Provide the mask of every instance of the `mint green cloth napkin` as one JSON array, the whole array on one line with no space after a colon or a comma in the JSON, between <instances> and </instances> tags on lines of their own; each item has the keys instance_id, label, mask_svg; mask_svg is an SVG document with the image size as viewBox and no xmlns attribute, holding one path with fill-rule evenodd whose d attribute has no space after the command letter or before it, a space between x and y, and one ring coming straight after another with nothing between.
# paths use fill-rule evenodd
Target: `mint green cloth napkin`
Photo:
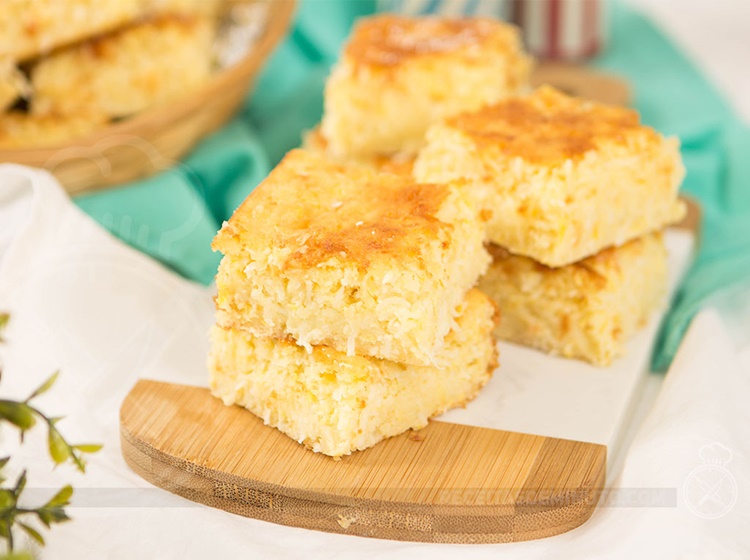
<instances>
[{"instance_id":1,"label":"mint green cloth napkin","mask_svg":"<svg viewBox=\"0 0 750 560\"><path fill-rule=\"evenodd\" d=\"M616 4L613 9L612 48L597 61L597 65L627 77L635 90L635 104L644 122L663 132L680 137L687 174L682 190L700 200L704 214L698 258L681 287L665 320L652 364L656 371L664 370L670 364L690 320L708 297L724 287L750 282L750 130L731 109L714 88L662 33L641 16Z\"/></svg>"},{"instance_id":2,"label":"mint green cloth napkin","mask_svg":"<svg viewBox=\"0 0 750 560\"><path fill-rule=\"evenodd\" d=\"M206 284L211 281L220 257L210 251L210 241L222 222L288 150L300 144L301 133L320 121L324 80L354 19L375 11L375 0L303 0L294 28L267 65L251 97L235 120L200 144L182 164L155 177L114 190L77 197L77 204L115 235L187 277ZM646 123L665 133L680 136L688 175L682 190L700 199L704 210L704 226L699 257L682 286L667 317L654 358L654 367L661 370L669 364L690 320L707 297L724 287L750 280L750 133L706 79L655 26L626 6L612 5L610 48L594 64L626 77L635 88L635 105Z\"/></svg>"}]
</instances>

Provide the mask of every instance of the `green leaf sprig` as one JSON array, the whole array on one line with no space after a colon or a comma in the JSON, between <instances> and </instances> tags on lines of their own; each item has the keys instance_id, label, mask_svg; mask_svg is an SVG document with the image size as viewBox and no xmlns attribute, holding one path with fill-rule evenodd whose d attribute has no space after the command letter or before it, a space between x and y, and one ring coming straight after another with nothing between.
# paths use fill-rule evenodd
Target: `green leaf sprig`
<instances>
[{"instance_id":1,"label":"green leaf sprig","mask_svg":"<svg viewBox=\"0 0 750 560\"><path fill-rule=\"evenodd\" d=\"M63 508L69 505L73 490L70 485L66 485L44 504L37 508L23 508L18 505L26 484L26 471L22 471L13 487L0 487L0 537L6 541L9 553L14 551L14 525L18 527L41 546L45 544L44 538L38 530L28 523L34 518L48 529L54 524L66 521L70 519ZM8 458L0 460L0 468L7 463ZM0 475L0 481L5 483L5 478Z\"/></svg>"},{"instance_id":2,"label":"green leaf sprig","mask_svg":"<svg viewBox=\"0 0 750 560\"><path fill-rule=\"evenodd\" d=\"M14 554L14 529L18 528L42 546L45 542L40 530L29 523L36 521L48 529L54 524L64 522L70 519L64 509L69 504L74 490L69 484L63 487L43 505L35 508L26 508L18 506L26 484L26 470L22 471L13 485L6 486L7 479L3 472L11 457L0 458L0 542L5 542L8 555L2 558L31 558L27 555ZM84 454L98 452L102 446L97 444L69 444L59 431L56 425L63 418L57 417L47 417L32 401L52 388L59 375L59 371L53 374L23 401L0 399L0 423L5 422L17 428L22 442L26 433L40 421L47 425L47 437L49 454L55 465L71 462L80 472L85 472ZM4 342L2 332L9 319L8 314L0 313L0 343ZM3 375L0 368L0 380Z\"/></svg>"},{"instance_id":3,"label":"green leaf sprig","mask_svg":"<svg viewBox=\"0 0 750 560\"><path fill-rule=\"evenodd\" d=\"M8 422L18 428L22 443L26 432L35 426L38 420L46 423L48 434L48 448L50 456L56 465L71 461L79 471L85 472L84 453L94 453L103 447L97 444L78 444L72 445L68 443L57 429L56 424L63 418L59 417L48 417L30 402L35 398L47 392L55 384L60 372L56 372L34 391L23 401L0 399L0 421Z\"/></svg>"}]
</instances>

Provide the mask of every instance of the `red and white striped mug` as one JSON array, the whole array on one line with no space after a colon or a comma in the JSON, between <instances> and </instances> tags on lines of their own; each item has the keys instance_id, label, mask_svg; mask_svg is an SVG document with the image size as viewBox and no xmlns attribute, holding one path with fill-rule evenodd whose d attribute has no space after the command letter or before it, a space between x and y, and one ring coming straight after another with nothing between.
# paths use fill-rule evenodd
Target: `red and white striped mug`
<instances>
[{"instance_id":1,"label":"red and white striped mug","mask_svg":"<svg viewBox=\"0 0 750 560\"><path fill-rule=\"evenodd\" d=\"M522 29L527 48L532 54L541 59L573 60L593 57L601 51L606 41L606 0L511 0L510 13L511 20Z\"/></svg>"},{"instance_id":2,"label":"red and white striped mug","mask_svg":"<svg viewBox=\"0 0 750 560\"><path fill-rule=\"evenodd\" d=\"M538 58L547 59L572 60L589 58L599 53L606 43L606 16L607 0L379 0L378 6L381 10L401 12L410 15L438 14L494 17L514 22L522 29L528 50Z\"/></svg>"}]
</instances>

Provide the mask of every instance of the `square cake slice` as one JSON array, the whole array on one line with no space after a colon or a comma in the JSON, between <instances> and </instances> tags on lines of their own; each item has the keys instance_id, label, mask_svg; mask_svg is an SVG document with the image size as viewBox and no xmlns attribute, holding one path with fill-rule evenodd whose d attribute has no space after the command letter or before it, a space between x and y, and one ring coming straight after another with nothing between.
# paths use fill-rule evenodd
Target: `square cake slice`
<instances>
[{"instance_id":1,"label":"square cake slice","mask_svg":"<svg viewBox=\"0 0 750 560\"><path fill-rule=\"evenodd\" d=\"M32 88L34 92L32 110L36 115L73 115L82 112L97 112L112 117L124 117L156 105L168 102L205 83L210 77L212 60L211 47L215 32L215 23L211 18L170 16L155 20L147 21L54 53L34 65L31 71Z\"/></svg>"},{"instance_id":2,"label":"square cake slice","mask_svg":"<svg viewBox=\"0 0 750 560\"><path fill-rule=\"evenodd\" d=\"M489 216L488 239L515 254L527 256L552 267L571 264L611 246L616 246L680 220L686 210L677 195L684 173L677 138L667 139L649 127L642 125L636 112L629 109L603 105L567 96L549 87L543 87L530 96L513 98L475 112L460 115L435 126L428 132L428 143L414 164L414 177L421 182L450 182L459 179L467 181L479 204Z\"/></svg>"},{"instance_id":3,"label":"square cake slice","mask_svg":"<svg viewBox=\"0 0 750 560\"><path fill-rule=\"evenodd\" d=\"M498 306L503 319L494 332L499 339L534 347L563 357L578 358L600 366L607 365L623 352L623 345L663 303L667 282L667 254L661 233L654 233L632 241L622 247L612 248L574 264L552 269L525 257L515 256L494 244L489 247L494 259L486 275L480 279L479 286Z\"/></svg>"},{"instance_id":4,"label":"square cake slice","mask_svg":"<svg viewBox=\"0 0 750 560\"><path fill-rule=\"evenodd\" d=\"M455 19L432 17L413 18L393 15L381 15L362 20L356 27L326 85L322 131L335 157L415 152L422 144L428 127L442 118L478 108L515 93L527 85L531 61L523 52L518 30L513 26L494 20L477 18Z\"/></svg>"},{"instance_id":5,"label":"square cake slice","mask_svg":"<svg viewBox=\"0 0 750 560\"><path fill-rule=\"evenodd\" d=\"M438 356L465 295L489 265L489 255L483 245L484 226L465 190L446 185L419 185L409 177L378 173L362 167L340 165L301 150L292 150L266 180L253 191L216 236L212 247L224 254L217 276L217 322L225 328L242 328L258 337L293 338L302 346L325 345L351 356L357 354L417 365L439 365Z\"/></svg>"},{"instance_id":6,"label":"square cake slice","mask_svg":"<svg viewBox=\"0 0 750 560\"><path fill-rule=\"evenodd\" d=\"M491 333L494 325L495 307L486 296L476 289L467 294L455 329L447 337L441 356L446 366L443 370L432 366L408 366L385 360L347 355L327 347L315 346L310 354L292 341L256 337L246 331L216 326L212 332L212 351L209 360L211 392L228 405L237 404L248 409L270 425L317 452L336 457L369 447L384 439L412 429L425 427L429 418L470 401L489 379L496 366L496 346Z\"/></svg>"}]
</instances>

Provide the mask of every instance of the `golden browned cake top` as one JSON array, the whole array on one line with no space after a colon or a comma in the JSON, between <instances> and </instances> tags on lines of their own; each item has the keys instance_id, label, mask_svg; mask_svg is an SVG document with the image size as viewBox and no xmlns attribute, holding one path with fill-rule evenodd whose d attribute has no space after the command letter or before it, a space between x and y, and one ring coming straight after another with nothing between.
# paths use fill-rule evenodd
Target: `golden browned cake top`
<instances>
[{"instance_id":1,"label":"golden browned cake top","mask_svg":"<svg viewBox=\"0 0 750 560\"><path fill-rule=\"evenodd\" d=\"M449 120L447 124L470 137L479 148L497 150L509 157L518 157L534 163L555 163L569 159L574 160L606 143L626 144L635 132L643 141L658 142L659 136L654 130L640 124L639 117L635 111L625 108L605 105L568 96L548 86L543 86L527 97L514 97L472 113L465 113Z\"/></svg>"},{"instance_id":2,"label":"golden browned cake top","mask_svg":"<svg viewBox=\"0 0 750 560\"><path fill-rule=\"evenodd\" d=\"M364 19L357 25L344 51L344 56L356 64L380 67L392 67L412 58L433 55L462 55L468 58L486 56L486 48L491 47L493 53L515 49L517 44L517 31L515 27L491 19L477 18L456 19L433 17L414 18L387 14Z\"/></svg>"},{"instance_id":3,"label":"golden browned cake top","mask_svg":"<svg viewBox=\"0 0 750 560\"><path fill-rule=\"evenodd\" d=\"M505 248L491 243L487 245L488 251L492 257L494 266L502 266L507 270L517 270L529 267L536 271L544 273L549 279L557 275L580 275L591 289L605 289L611 276L620 276L633 272L626 270L628 263L645 252L651 244L662 244L662 232L657 232L630 241L619 247L609 247L596 254L577 262L562 267L552 268L526 257L513 255Z\"/></svg>"},{"instance_id":4,"label":"golden browned cake top","mask_svg":"<svg viewBox=\"0 0 750 560\"><path fill-rule=\"evenodd\" d=\"M215 15L224 0L0 0L0 55L7 54L20 61L26 61L60 48L106 34L146 19L166 15Z\"/></svg>"},{"instance_id":5,"label":"golden browned cake top","mask_svg":"<svg viewBox=\"0 0 750 560\"><path fill-rule=\"evenodd\" d=\"M427 244L438 240L441 231L449 232L453 227L436 217L451 191L445 186L416 184L412 179L391 174L380 174L363 167L335 164L321 156L301 150L293 150L248 197L214 239L213 248L226 254L237 254L245 250L280 249L286 267L311 268L332 258L366 267L375 258L386 256L401 259L421 256Z\"/></svg>"},{"instance_id":6,"label":"golden browned cake top","mask_svg":"<svg viewBox=\"0 0 750 560\"><path fill-rule=\"evenodd\" d=\"M210 20L196 16L179 14L170 15L161 15L118 30L108 35L93 38L82 45L82 49L93 58L103 60L114 59L121 54L122 46L117 42L117 38L122 36L146 33L151 34L155 32L160 33L169 32L187 37L192 37L198 32L200 28L206 26Z\"/></svg>"}]
</instances>

